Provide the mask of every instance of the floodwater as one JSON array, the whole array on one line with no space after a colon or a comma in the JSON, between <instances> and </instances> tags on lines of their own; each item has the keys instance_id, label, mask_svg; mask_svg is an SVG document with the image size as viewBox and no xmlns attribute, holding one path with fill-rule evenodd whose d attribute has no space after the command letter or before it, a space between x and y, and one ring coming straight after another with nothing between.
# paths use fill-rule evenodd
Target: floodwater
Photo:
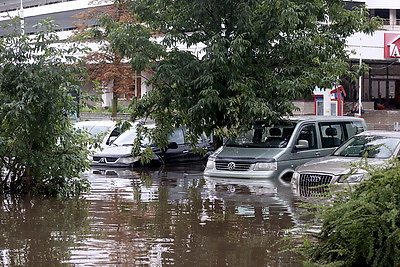
<instances>
[{"instance_id":1,"label":"floodwater","mask_svg":"<svg viewBox=\"0 0 400 267\"><path fill-rule=\"evenodd\" d=\"M204 167L201 163L179 166L150 169L133 170L119 169L93 169L82 175L91 181L92 190L81 199L63 201L44 199L25 200L8 198L3 200L0 212L0 265L5 266L140 266L162 266L166 265L189 266L302 266L301 258L294 253L281 251L281 243L277 244L289 229L296 225L296 201L288 182L275 179L263 181L235 180L213 180L202 177Z\"/></svg>"}]
</instances>

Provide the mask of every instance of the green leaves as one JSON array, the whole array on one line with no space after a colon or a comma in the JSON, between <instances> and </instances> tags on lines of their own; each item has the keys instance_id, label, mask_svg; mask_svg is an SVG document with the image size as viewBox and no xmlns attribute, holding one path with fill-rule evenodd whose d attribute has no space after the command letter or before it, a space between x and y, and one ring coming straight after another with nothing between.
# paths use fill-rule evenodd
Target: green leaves
<instances>
[{"instance_id":1,"label":"green leaves","mask_svg":"<svg viewBox=\"0 0 400 267\"><path fill-rule=\"evenodd\" d=\"M309 262L316 263L324 263L330 266L397 266L400 262L400 165L397 159L386 167L376 167L366 166L369 171L370 179L362 182L351 191L333 195L329 202L315 206L323 208L316 214L322 223L319 233L310 238L314 241L304 243L299 249ZM311 235L305 234L309 239Z\"/></svg>"},{"instance_id":2,"label":"green leaves","mask_svg":"<svg viewBox=\"0 0 400 267\"><path fill-rule=\"evenodd\" d=\"M87 158L88 152L86 145L89 141L86 135L75 132L72 128L68 115L76 112L77 103L70 94L77 94L80 85L79 78L83 71L76 65L77 59L69 55L79 50L72 45L66 45L60 46L60 41L52 28L52 21L46 20L37 25L42 29L35 35L31 36L15 34L3 37L0 46L0 137L1 141L0 154L0 167L6 172L0 179L1 193L19 193L61 196L65 197L75 195L88 189L87 183L79 178L79 173L89 167Z\"/></svg>"},{"instance_id":3,"label":"green leaves","mask_svg":"<svg viewBox=\"0 0 400 267\"><path fill-rule=\"evenodd\" d=\"M135 0L128 3L137 20L137 24L114 28L112 45L128 58L136 70L148 70L152 77L148 82L157 93L149 93L141 101L153 105L141 105L141 109L134 114L133 118L150 117L163 128L163 121L178 122L191 126L189 130L200 134L202 130L209 133L216 129L228 128L223 133L236 132L238 128L248 126L250 122L259 119L275 120L282 116L291 114L293 107L293 100L310 95L315 86L331 88L340 76L348 73L348 56L345 50L345 38L357 31L362 30L368 31L376 27L376 23L368 20L359 10L350 11L343 8L343 2L338 0L331 1L317 0L307 1L293 0L265 1L205 0L201 1L185 0L176 1L154 0Z\"/></svg>"}]
</instances>

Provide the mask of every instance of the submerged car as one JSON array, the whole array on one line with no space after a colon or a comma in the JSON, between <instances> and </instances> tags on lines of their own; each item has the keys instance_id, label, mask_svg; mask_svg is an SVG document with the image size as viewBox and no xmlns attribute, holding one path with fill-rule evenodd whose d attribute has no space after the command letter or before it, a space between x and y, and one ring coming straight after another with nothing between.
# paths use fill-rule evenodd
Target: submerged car
<instances>
[{"instance_id":1,"label":"submerged car","mask_svg":"<svg viewBox=\"0 0 400 267\"><path fill-rule=\"evenodd\" d=\"M76 129L86 131L94 138L99 138L99 145L102 149L112 144L115 139L121 134L121 129L118 127L116 122L111 120L90 120L86 121L82 121L76 122L72 125Z\"/></svg>"},{"instance_id":2,"label":"submerged car","mask_svg":"<svg viewBox=\"0 0 400 267\"><path fill-rule=\"evenodd\" d=\"M313 159L329 155L333 150L346 140L354 135L367 129L365 122L362 118L329 116L300 116L298 117L291 117L274 124L268 124L263 122L259 122L253 125L252 129L241 133L238 137L229 140L213 154L209 158L204 173L205 177L220 178L248 178L252 179L281 178L291 177L294 171L295 167Z\"/></svg>"},{"instance_id":3,"label":"submerged car","mask_svg":"<svg viewBox=\"0 0 400 267\"><path fill-rule=\"evenodd\" d=\"M148 165L161 165L173 163L179 163L195 161L201 161L206 160L209 154L207 153L203 154L196 150L194 150L186 140L186 127L178 127L169 137L169 143L167 149L161 149L147 139L143 140L142 147L151 147L155 155L152 161ZM104 150L94 154L92 158L93 160L91 164L93 166L122 167L129 167L142 166L141 157L132 157L133 142L137 136L136 126L134 124L130 129L121 134L113 143L110 147L105 148ZM207 151L211 151L212 145L209 139L203 134L195 147ZM152 124L145 127L156 127Z\"/></svg>"},{"instance_id":4,"label":"submerged car","mask_svg":"<svg viewBox=\"0 0 400 267\"><path fill-rule=\"evenodd\" d=\"M391 163L388 161L400 155L400 132L382 131L366 131L351 138L338 148L329 156L311 161L296 168L291 181L292 187L297 194L304 197L309 197L320 196L329 191L332 185L343 186L354 185L368 178L368 174L366 170L358 167L356 163L363 163L364 159L368 165L383 167Z\"/></svg>"}]
</instances>

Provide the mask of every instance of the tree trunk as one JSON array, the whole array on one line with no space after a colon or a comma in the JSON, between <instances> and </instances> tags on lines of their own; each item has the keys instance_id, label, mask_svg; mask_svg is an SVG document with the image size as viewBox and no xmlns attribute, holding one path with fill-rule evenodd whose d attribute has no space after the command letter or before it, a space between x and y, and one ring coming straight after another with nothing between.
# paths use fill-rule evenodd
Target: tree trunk
<instances>
[{"instance_id":1,"label":"tree trunk","mask_svg":"<svg viewBox=\"0 0 400 267\"><path fill-rule=\"evenodd\" d=\"M112 105L112 112L111 116L112 118L116 118L117 117L117 113L118 99L117 93L114 92L113 94Z\"/></svg>"}]
</instances>

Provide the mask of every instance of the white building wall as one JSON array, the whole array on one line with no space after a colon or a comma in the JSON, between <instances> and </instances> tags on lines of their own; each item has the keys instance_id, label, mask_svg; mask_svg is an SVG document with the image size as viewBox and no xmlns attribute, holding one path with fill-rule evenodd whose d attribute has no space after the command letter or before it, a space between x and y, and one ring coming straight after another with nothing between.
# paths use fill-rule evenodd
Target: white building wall
<instances>
[{"instance_id":1,"label":"white building wall","mask_svg":"<svg viewBox=\"0 0 400 267\"><path fill-rule=\"evenodd\" d=\"M90 7L103 6L109 5L113 1L104 1L82 0L75 1L71 1L52 4L29 8L24 8L24 17L29 17L41 15L46 15L61 12L77 10L88 8ZM20 15L20 10L16 10L14 11L10 11L6 13L0 13L0 21L9 20L9 17L15 17ZM22 3L23 5L23 0Z\"/></svg>"},{"instance_id":2,"label":"white building wall","mask_svg":"<svg viewBox=\"0 0 400 267\"><path fill-rule=\"evenodd\" d=\"M400 9L400 1L398 0L366 0L365 2L368 9Z\"/></svg>"},{"instance_id":3,"label":"white building wall","mask_svg":"<svg viewBox=\"0 0 400 267\"><path fill-rule=\"evenodd\" d=\"M374 34L370 35L365 34L361 33L357 33L347 39L347 44L351 59L360 59L360 55L362 59L381 60L385 60L384 55L384 33L389 31L378 30Z\"/></svg>"}]
</instances>

